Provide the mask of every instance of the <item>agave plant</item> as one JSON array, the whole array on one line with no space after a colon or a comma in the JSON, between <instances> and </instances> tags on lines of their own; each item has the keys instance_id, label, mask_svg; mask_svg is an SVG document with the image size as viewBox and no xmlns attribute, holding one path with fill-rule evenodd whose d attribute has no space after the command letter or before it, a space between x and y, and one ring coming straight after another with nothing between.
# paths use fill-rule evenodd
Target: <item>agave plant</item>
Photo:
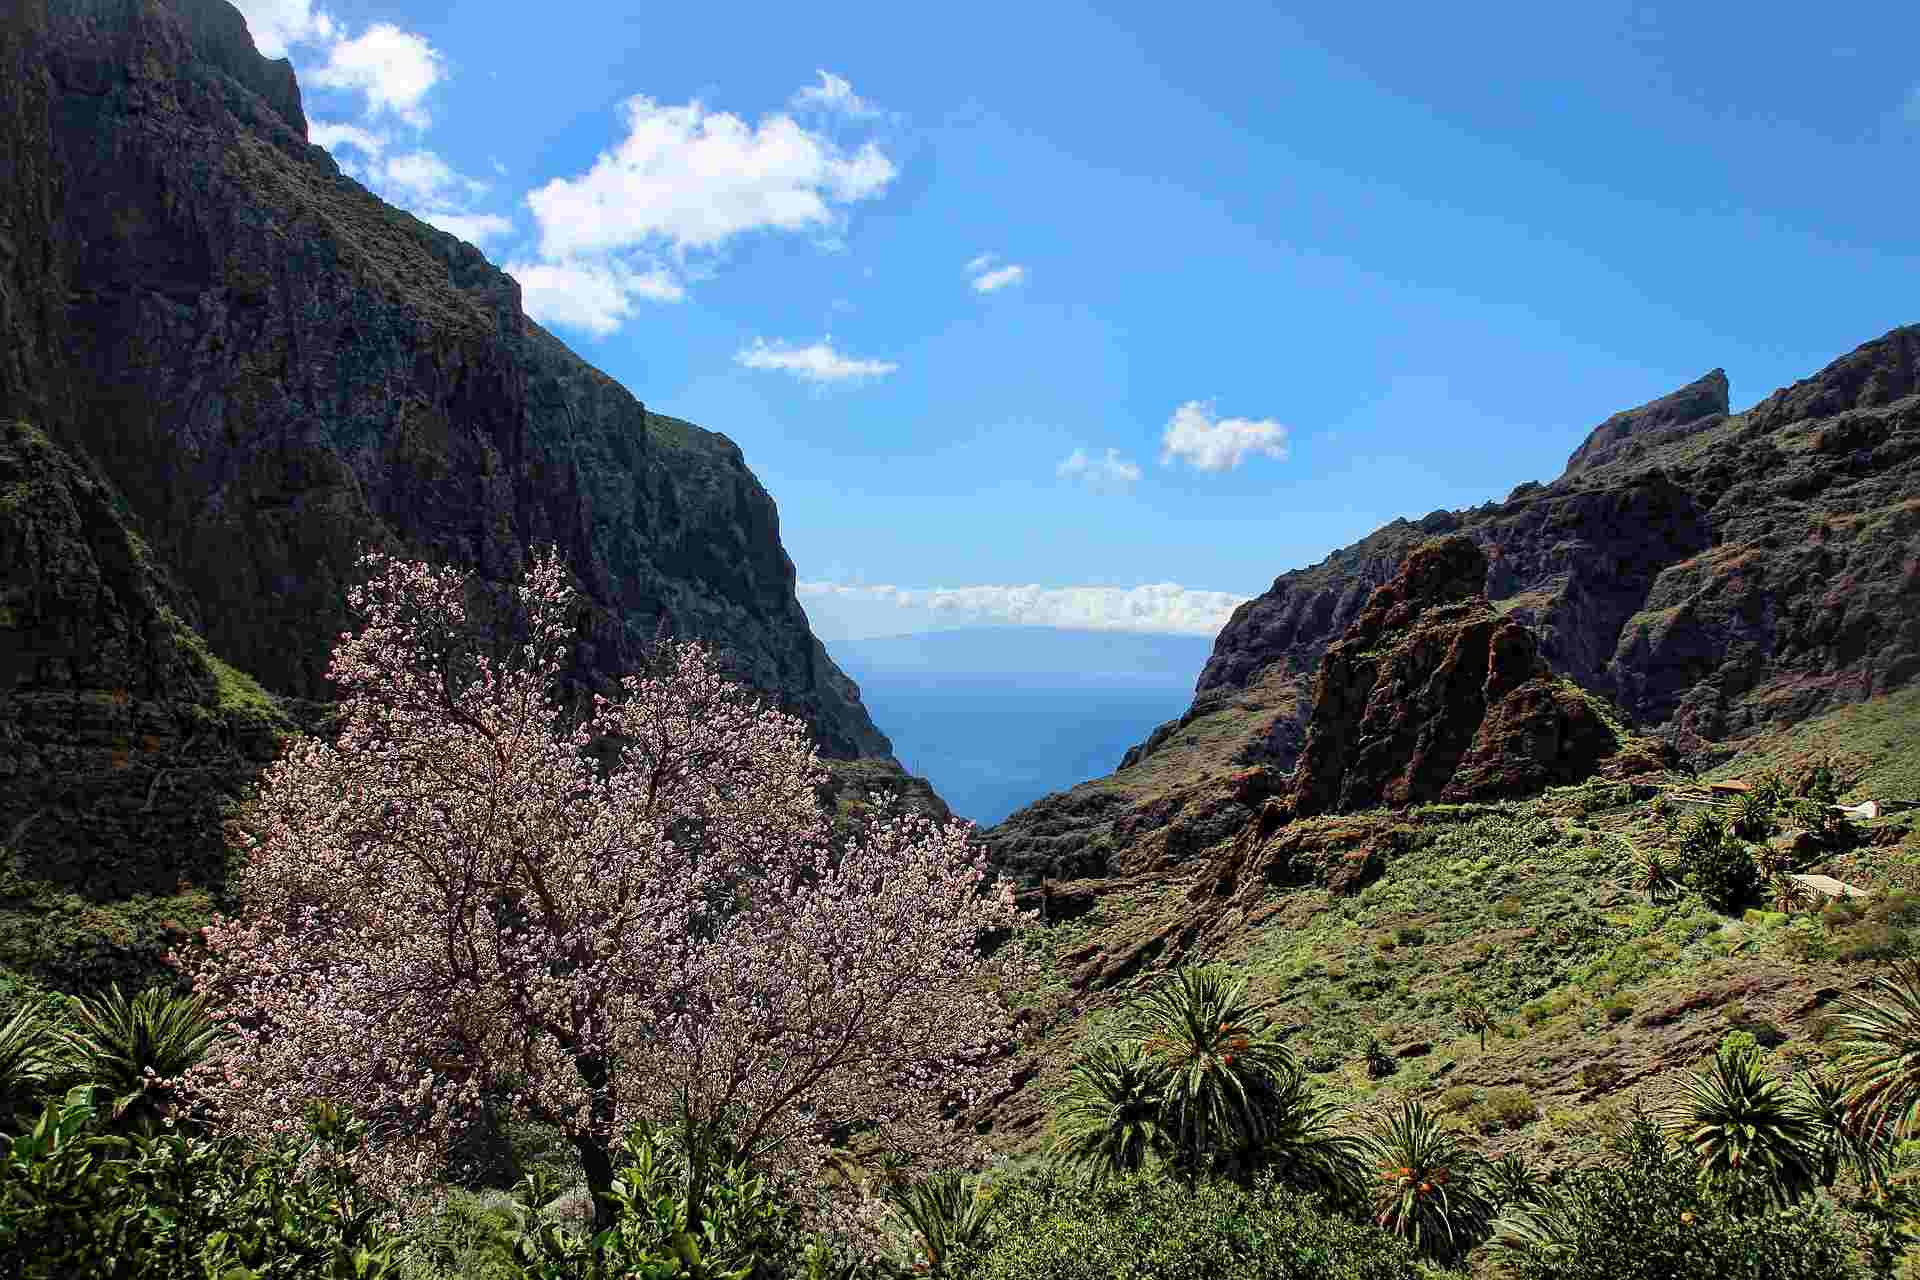
<instances>
[{"instance_id":1,"label":"agave plant","mask_svg":"<svg viewBox=\"0 0 1920 1280\"><path fill-rule=\"evenodd\" d=\"M1845 993L1834 1012L1838 1032L1829 1039L1840 1051L1840 1063L1853 1077L1847 1100L1863 1129L1876 1141L1912 1137L1916 1112L1920 1110L1920 963L1896 962L1891 973L1876 978L1865 993Z\"/></svg>"},{"instance_id":2,"label":"agave plant","mask_svg":"<svg viewBox=\"0 0 1920 1280\"><path fill-rule=\"evenodd\" d=\"M150 1091L154 1081L180 1076L201 1060L220 1032L203 995L177 998L158 988L147 989L129 1001L115 984L105 996L81 999L75 1010L78 1026L55 1033L74 1072L88 1082L104 1087L112 1097L112 1115L146 1131L155 1128L161 1116L160 1100Z\"/></svg>"},{"instance_id":3,"label":"agave plant","mask_svg":"<svg viewBox=\"0 0 1920 1280\"><path fill-rule=\"evenodd\" d=\"M1264 1008L1246 998L1244 983L1233 983L1224 972L1214 968L1187 968L1148 996L1137 1011L1135 1032L1157 1075L1162 1121L1185 1160L1200 1162L1218 1153L1261 1142L1273 1086L1299 1069Z\"/></svg>"},{"instance_id":4,"label":"agave plant","mask_svg":"<svg viewBox=\"0 0 1920 1280\"><path fill-rule=\"evenodd\" d=\"M1755 1046L1743 1045L1721 1050L1704 1073L1691 1073L1668 1123L1699 1159L1703 1181L1742 1197L1757 1197L1776 1204L1790 1203L1813 1188L1820 1137L1816 1118L1785 1083L1767 1076Z\"/></svg>"},{"instance_id":5,"label":"agave plant","mask_svg":"<svg viewBox=\"0 0 1920 1280\"><path fill-rule=\"evenodd\" d=\"M1160 1073L1141 1045L1129 1044L1100 1046L1074 1063L1055 1120L1054 1154L1061 1162L1085 1168L1096 1182L1109 1175L1140 1169L1150 1156L1166 1155L1174 1144L1161 1119Z\"/></svg>"},{"instance_id":6,"label":"agave plant","mask_svg":"<svg viewBox=\"0 0 1920 1280\"><path fill-rule=\"evenodd\" d=\"M992 1200L981 1181L951 1171L928 1177L909 1186L890 1190L884 1195L889 1208L918 1238L926 1257L927 1273L935 1277L948 1274L947 1268L956 1248L978 1248L984 1241L991 1214Z\"/></svg>"},{"instance_id":7,"label":"agave plant","mask_svg":"<svg viewBox=\"0 0 1920 1280\"><path fill-rule=\"evenodd\" d=\"M1419 1101L1406 1100L1362 1140L1376 1170L1372 1199L1376 1223L1437 1260L1448 1260L1470 1247L1492 1218L1492 1206L1481 1186L1475 1158Z\"/></svg>"}]
</instances>

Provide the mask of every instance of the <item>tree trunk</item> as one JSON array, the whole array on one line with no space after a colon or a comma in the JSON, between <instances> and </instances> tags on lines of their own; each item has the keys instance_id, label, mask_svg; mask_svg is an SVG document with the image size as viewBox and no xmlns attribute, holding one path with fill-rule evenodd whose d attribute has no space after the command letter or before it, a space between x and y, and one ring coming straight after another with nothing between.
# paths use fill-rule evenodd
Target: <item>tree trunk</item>
<instances>
[{"instance_id":1,"label":"tree trunk","mask_svg":"<svg viewBox=\"0 0 1920 1280\"><path fill-rule=\"evenodd\" d=\"M589 1093L589 1132L575 1136L575 1145L580 1156L594 1204L594 1213L591 1234L596 1235L614 1224L614 1209L609 1197L614 1179L614 1171L612 1158L614 1103L608 1088L608 1072L605 1060L597 1056L576 1057L576 1066Z\"/></svg>"}]
</instances>

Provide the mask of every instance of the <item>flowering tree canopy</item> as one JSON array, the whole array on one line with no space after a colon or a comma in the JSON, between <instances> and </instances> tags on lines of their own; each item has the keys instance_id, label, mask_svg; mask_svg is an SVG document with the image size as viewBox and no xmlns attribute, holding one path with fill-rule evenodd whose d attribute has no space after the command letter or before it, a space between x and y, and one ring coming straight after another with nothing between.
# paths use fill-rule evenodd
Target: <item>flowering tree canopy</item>
<instances>
[{"instance_id":1,"label":"flowering tree canopy","mask_svg":"<svg viewBox=\"0 0 1920 1280\"><path fill-rule=\"evenodd\" d=\"M982 949L1026 922L967 839L970 827L890 814L848 841L831 841L816 789L826 778L802 722L762 706L695 644L666 644L649 674L628 677L569 732L552 697L569 647L571 594L558 552L548 552L518 585L528 642L502 660L451 661L466 622L464 574L368 554L369 581L347 596L365 626L339 639L328 674L344 691L338 740L297 739L266 772L248 815L241 919L216 919L195 959L178 959L234 1031L184 1085L217 1128L266 1136L295 1128L307 1100L350 1101L375 1120L363 1170L397 1191L427 1183L456 1131L492 1098L514 1114L563 1126L578 1149L597 1199L612 1183L611 1155L634 1120L672 1115L743 1156L793 1169L814 1168L833 1135L874 1128L899 1152L954 1154L953 1114L1006 1077L1002 1051L1015 1034L1006 996L1030 970L1031 953L1018 942ZM612 767L598 767L589 747L611 740L624 748Z\"/></svg>"}]
</instances>

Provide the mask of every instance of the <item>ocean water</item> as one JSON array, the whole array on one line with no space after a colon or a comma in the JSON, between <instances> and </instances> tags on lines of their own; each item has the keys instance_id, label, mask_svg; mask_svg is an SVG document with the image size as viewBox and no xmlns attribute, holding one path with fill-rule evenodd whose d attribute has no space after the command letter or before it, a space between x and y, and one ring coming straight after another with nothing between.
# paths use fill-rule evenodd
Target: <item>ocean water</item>
<instances>
[{"instance_id":1,"label":"ocean water","mask_svg":"<svg viewBox=\"0 0 1920 1280\"><path fill-rule=\"evenodd\" d=\"M1211 638L1066 631L1042 628L984 628L828 644L835 659L858 684L874 722L892 741L895 755L911 772L926 777L957 815L989 827L1035 799L1111 772L1127 749L1190 706L1194 681L1211 648Z\"/></svg>"}]
</instances>

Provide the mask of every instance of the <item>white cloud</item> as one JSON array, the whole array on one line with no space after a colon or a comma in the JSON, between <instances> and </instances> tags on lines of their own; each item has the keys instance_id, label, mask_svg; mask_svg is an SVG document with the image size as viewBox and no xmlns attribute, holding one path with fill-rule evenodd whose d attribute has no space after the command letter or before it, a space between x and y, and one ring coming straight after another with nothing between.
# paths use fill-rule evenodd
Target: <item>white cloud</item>
<instances>
[{"instance_id":1,"label":"white cloud","mask_svg":"<svg viewBox=\"0 0 1920 1280\"><path fill-rule=\"evenodd\" d=\"M1034 625L1081 629L1215 635L1247 597L1162 583L1127 588L1098 586L1047 588L1036 585L909 589L888 585L849 585L815 581L796 584L800 598L826 597L892 604L904 609L927 608L949 614L954 620L982 624Z\"/></svg>"},{"instance_id":2,"label":"white cloud","mask_svg":"<svg viewBox=\"0 0 1920 1280\"><path fill-rule=\"evenodd\" d=\"M885 361L853 358L835 350L830 337L806 347L795 347L782 342L769 343L755 338L754 345L735 354L736 362L747 368L783 371L809 382L823 384L863 380L887 375L897 370L899 365Z\"/></svg>"},{"instance_id":3,"label":"white cloud","mask_svg":"<svg viewBox=\"0 0 1920 1280\"><path fill-rule=\"evenodd\" d=\"M1008 264L996 267L997 255L990 253L982 253L966 263L965 272L972 277L971 286L976 292L989 293L1024 280L1026 273L1025 267L1018 264Z\"/></svg>"},{"instance_id":4,"label":"white cloud","mask_svg":"<svg viewBox=\"0 0 1920 1280\"><path fill-rule=\"evenodd\" d=\"M627 134L612 150L602 153L588 172L572 179L554 179L526 197L541 228L541 253L554 258L618 251L639 246L666 246L678 252L715 249L736 236L759 230L835 232L845 206L879 195L897 174L893 164L872 141L851 152L785 115L772 115L754 126L729 113L708 111L699 102L667 107L641 95L625 103Z\"/></svg>"},{"instance_id":5,"label":"white cloud","mask_svg":"<svg viewBox=\"0 0 1920 1280\"><path fill-rule=\"evenodd\" d=\"M1140 479L1142 472L1138 466L1121 458L1117 449L1108 448L1103 459L1090 457L1083 448L1077 448L1055 468L1058 478L1081 482L1095 493L1125 493Z\"/></svg>"},{"instance_id":6,"label":"white cloud","mask_svg":"<svg viewBox=\"0 0 1920 1280\"><path fill-rule=\"evenodd\" d=\"M356 125L313 120L309 122L309 141L334 153L337 161L340 148L351 147L376 160L382 153L389 140L383 135Z\"/></svg>"},{"instance_id":7,"label":"white cloud","mask_svg":"<svg viewBox=\"0 0 1920 1280\"><path fill-rule=\"evenodd\" d=\"M315 9L310 0L233 0L246 22L259 53L268 58L284 58L293 44L330 41L338 29L333 19L322 11Z\"/></svg>"},{"instance_id":8,"label":"white cloud","mask_svg":"<svg viewBox=\"0 0 1920 1280\"><path fill-rule=\"evenodd\" d=\"M458 174L440 157L431 151L417 150L387 159L383 170L386 180L394 189L416 201L445 203L485 195L489 188L486 183Z\"/></svg>"},{"instance_id":9,"label":"white cloud","mask_svg":"<svg viewBox=\"0 0 1920 1280\"><path fill-rule=\"evenodd\" d=\"M818 85L805 87L795 93L792 100L794 108L802 110L811 109L837 112L856 119L870 118L881 114L878 110L854 92L849 80L822 69L816 72L822 82Z\"/></svg>"},{"instance_id":10,"label":"white cloud","mask_svg":"<svg viewBox=\"0 0 1920 1280\"><path fill-rule=\"evenodd\" d=\"M987 293L1018 282L1024 279L1026 273L1023 265L1011 264L987 272L972 280L972 286L976 292Z\"/></svg>"},{"instance_id":11,"label":"white cloud","mask_svg":"<svg viewBox=\"0 0 1920 1280\"><path fill-rule=\"evenodd\" d=\"M506 263L503 269L520 283L524 311L539 323L582 329L596 337L606 337L634 314L636 301L679 302L685 298L684 288L665 269L638 270L619 260Z\"/></svg>"},{"instance_id":12,"label":"white cloud","mask_svg":"<svg viewBox=\"0 0 1920 1280\"><path fill-rule=\"evenodd\" d=\"M1164 430L1161 463L1170 464L1179 457L1201 471L1218 472L1236 468L1252 453L1261 453L1280 461L1288 459L1288 428L1273 420L1218 419L1211 403L1191 400L1178 407Z\"/></svg>"},{"instance_id":13,"label":"white cloud","mask_svg":"<svg viewBox=\"0 0 1920 1280\"><path fill-rule=\"evenodd\" d=\"M433 226L477 246L483 246L490 241L506 235L514 229L511 220L501 215L482 213L461 213L442 210L416 211L416 216Z\"/></svg>"},{"instance_id":14,"label":"white cloud","mask_svg":"<svg viewBox=\"0 0 1920 1280\"><path fill-rule=\"evenodd\" d=\"M423 37L388 23L375 23L359 36L331 43L325 63L304 73L305 81L315 86L363 93L371 117L389 112L418 130L430 123L423 99L443 75L443 56Z\"/></svg>"}]
</instances>

